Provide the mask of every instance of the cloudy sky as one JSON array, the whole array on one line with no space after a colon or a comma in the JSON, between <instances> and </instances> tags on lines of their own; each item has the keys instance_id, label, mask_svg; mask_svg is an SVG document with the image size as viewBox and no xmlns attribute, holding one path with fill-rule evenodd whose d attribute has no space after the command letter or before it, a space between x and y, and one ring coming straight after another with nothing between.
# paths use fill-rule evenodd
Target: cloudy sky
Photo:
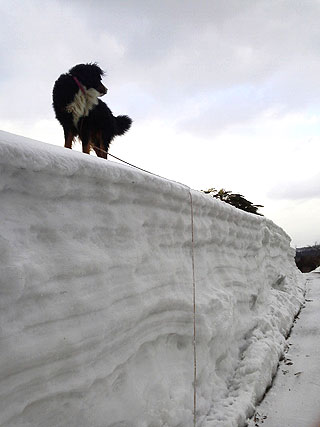
<instances>
[{"instance_id":1,"label":"cloudy sky","mask_svg":"<svg viewBox=\"0 0 320 427\"><path fill-rule=\"evenodd\" d=\"M111 146L110 153L170 179L184 183L195 189L222 188L240 193L254 203L266 206L260 211L286 230L291 237L293 246L312 245L320 239L320 0L160 0L39 0L0 0L0 129L63 146L63 131L53 114L51 95L54 82L59 75L78 63L96 61L107 72L104 81L110 92L103 98L115 114L127 114L134 119L133 127L125 136L117 138Z\"/></svg>"}]
</instances>

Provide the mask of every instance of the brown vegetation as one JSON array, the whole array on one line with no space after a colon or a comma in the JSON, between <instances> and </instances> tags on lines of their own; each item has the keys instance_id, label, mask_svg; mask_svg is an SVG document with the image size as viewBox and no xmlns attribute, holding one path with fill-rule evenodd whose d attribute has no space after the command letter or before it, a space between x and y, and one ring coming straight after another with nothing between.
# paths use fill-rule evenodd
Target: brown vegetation
<instances>
[{"instance_id":1,"label":"brown vegetation","mask_svg":"<svg viewBox=\"0 0 320 427\"><path fill-rule=\"evenodd\" d=\"M219 191L214 188L211 188L203 192L206 194L209 194L216 198L237 208L257 215L264 216L258 212L258 208L263 207L262 205L255 205L251 202L244 198L241 194L237 193L233 193L224 189L220 189Z\"/></svg>"}]
</instances>

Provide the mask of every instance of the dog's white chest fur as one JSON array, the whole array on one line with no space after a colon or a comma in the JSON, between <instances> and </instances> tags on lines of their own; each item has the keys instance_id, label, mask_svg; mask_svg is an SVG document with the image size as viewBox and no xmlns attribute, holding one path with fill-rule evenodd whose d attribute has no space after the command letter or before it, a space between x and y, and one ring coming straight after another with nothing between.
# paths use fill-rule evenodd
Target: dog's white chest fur
<instances>
[{"instance_id":1,"label":"dog's white chest fur","mask_svg":"<svg viewBox=\"0 0 320 427\"><path fill-rule=\"evenodd\" d=\"M66 111L72 114L73 118L73 122L76 128L81 117L88 116L89 112L98 104L98 98L100 94L97 90L93 88L87 89L83 86L85 93L84 93L79 89L74 98L72 102L66 106Z\"/></svg>"}]
</instances>

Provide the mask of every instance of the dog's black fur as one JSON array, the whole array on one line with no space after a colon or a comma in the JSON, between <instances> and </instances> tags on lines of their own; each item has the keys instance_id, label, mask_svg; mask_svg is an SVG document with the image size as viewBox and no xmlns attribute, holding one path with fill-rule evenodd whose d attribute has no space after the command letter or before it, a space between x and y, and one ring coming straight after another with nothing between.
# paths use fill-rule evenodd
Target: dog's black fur
<instances>
[{"instance_id":1,"label":"dog's black fur","mask_svg":"<svg viewBox=\"0 0 320 427\"><path fill-rule=\"evenodd\" d=\"M65 143L65 147L72 148L72 142L77 135L82 141L82 152L89 153L92 147L99 157L107 158L107 154L110 143L115 136L124 134L130 128L132 121L127 115L114 117L108 106L97 98L107 93L106 87L102 84L101 80L104 73L96 63L90 63L86 64L79 64L70 69L68 73L61 75L54 84L53 93L53 106L56 117L64 129Z\"/></svg>"}]
</instances>

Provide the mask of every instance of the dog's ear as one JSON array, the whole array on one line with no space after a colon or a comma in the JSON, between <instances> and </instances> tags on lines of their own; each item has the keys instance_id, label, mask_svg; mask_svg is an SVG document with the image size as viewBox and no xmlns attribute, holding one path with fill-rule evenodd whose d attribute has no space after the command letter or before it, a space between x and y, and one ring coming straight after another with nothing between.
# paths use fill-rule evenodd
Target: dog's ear
<instances>
[{"instance_id":1,"label":"dog's ear","mask_svg":"<svg viewBox=\"0 0 320 427\"><path fill-rule=\"evenodd\" d=\"M86 64L77 64L69 70L69 74L78 78L81 78L85 73L86 68Z\"/></svg>"},{"instance_id":2,"label":"dog's ear","mask_svg":"<svg viewBox=\"0 0 320 427\"><path fill-rule=\"evenodd\" d=\"M70 69L69 72L72 76L76 77L82 84L88 88L97 88L101 83L102 76L104 75L104 71L95 63L89 63L85 64L79 64Z\"/></svg>"},{"instance_id":3,"label":"dog's ear","mask_svg":"<svg viewBox=\"0 0 320 427\"><path fill-rule=\"evenodd\" d=\"M105 71L100 68L97 62L95 62L87 64L90 65L92 68L100 77L101 78L105 75Z\"/></svg>"}]
</instances>

